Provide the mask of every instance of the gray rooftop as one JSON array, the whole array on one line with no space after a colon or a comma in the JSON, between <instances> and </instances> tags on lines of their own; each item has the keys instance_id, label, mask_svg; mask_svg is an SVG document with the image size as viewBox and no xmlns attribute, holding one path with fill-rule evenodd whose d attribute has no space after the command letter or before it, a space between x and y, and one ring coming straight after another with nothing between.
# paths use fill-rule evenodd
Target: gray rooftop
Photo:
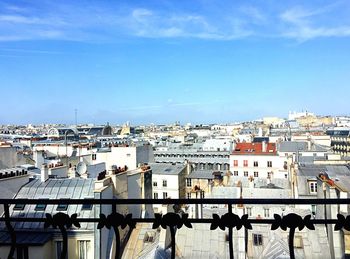
<instances>
[{"instance_id":1,"label":"gray rooftop","mask_svg":"<svg viewBox=\"0 0 350 259\"><path fill-rule=\"evenodd\" d=\"M289 141L285 141L278 144L277 149L280 152L292 152L303 151L307 151L308 147L308 146L307 142L303 142Z\"/></svg>"},{"instance_id":2,"label":"gray rooftop","mask_svg":"<svg viewBox=\"0 0 350 259\"><path fill-rule=\"evenodd\" d=\"M326 152L330 150L330 148L328 147L313 143L310 146L310 150L307 142L301 141L285 141L283 142L282 142L277 145L277 150L282 153L287 152L294 152L292 153L301 152Z\"/></svg>"},{"instance_id":3,"label":"gray rooftop","mask_svg":"<svg viewBox=\"0 0 350 259\"><path fill-rule=\"evenodd\" d=\"M51 233L47 232L16 232L16 243L21 245L25 245L36 246L43 245L48 241L51 239ZM0 245L10 245L11 243L11 237L9 233L1 231L0 234Z\"/></svg>"},{"instance_id":4,"label":"gray rooftop","mask_svg":"<svg viewBox=\"0 0 350 259\"><path fill-rule=\"evenodd\" d=\"M318 176L321 172L326 172L330 177L349 176L350 176L350 168L344 165L300 165L298 169L298 175L303 176L307 176L314 177Z\"/></svg>"},{"instance_id":5,"label":"gray rooftop","mask_svg":"<svg viewBox=\"0 0 350 259\"><path fill-rule=\"evenodd\" d=\"M226 242L226 232L219 229L212 230L205 224L192 224L193 228L191 229L184 227L180 229L176 232L176 243L178 250L182 257L180 258L229 258L228 247L228 242Z\"/></svg>"},{"instance_id":6,"label":"gray rooftop","mask_svg":"<svg viewBox=\"0 0 350 259\"><path fill-rule=\"evenodd\" d=\"M243 188L243 190L242 194L244 198L264 198L268 199L277 198L283 199L292 197L291 196L291 191L287 189L269 188Z\"/></svg>"},{"instance_id":7,"label":"gray rooftop","mask_svg":"<svg viewBox=\"0 0 350 259\"><path fill-rule=\"evenodd\" d=\"M349 192L350 190L350 168L344 165L306 165L298 167L298 189L299 195L309 195L309 188L307 182L309 180L316 180L320 173L323 172L328 173L329 177L336 180L336 184ZM310 197L313 197L312 194Z\"/></svg>"},{"instance_id":8,"label":"gray rooftop","mask_svg":"<svg viewBox=\"0 0 350 259\"><path fill-rule=\"evenodd\" d=\"M152 174L156 174L171 175L177 175L179 174L185 169L186 165L182 164L177 164L175 165L167 163L149 163L150 167L151 165Z\"/></svg>"},{"instance_id":9,"label":"gray rooftop","mask_svg":"<svg viewBox=\"0 0 350 259\"><path fill-rule=\"evenodd\" d=\"M209 170L196 170L194 171L187 176L186 178L197 179L214 179L213 172L215 171Z\"/></svg>"},{"instance_id":10,"label":"gray rooftop","mask_svg":"<svg viewBox=\"0 0 350 259\"><path fill-rule=\"evenodd\" d=\"M21 188L21 190L17 193L16 198L31 199L75 199L94 198L94 179L88 179L75 178L71 179L49 179L43 183L38 179L30 182ZM39 211L35 210L36 204L31 205L27 204L23 210L13 210L14 204L10 208L12 217L27 217L44 218L46 213L54 214L58 213L57 209L57 205L47 205L44 211ZM88 210L82 210L82 205L74 204L70 204L64 213L71 215L77 213L79 217L88 218L94 217L94 209ZM17 222L14 228L27 229L43 229L43 223L37 222ZM94 229L93 223L82 223L80 229L85 230L90 230Z\"/></svg>"},{"instance_id":11,"label":"gray rooftop","mask_svg":"<svg viewBox=\"0 0 350 259\"><path fill-rule=\"evenodd\" d=\"M213 198L230 198L232 199L239 198L240 192L239 188L237 187L218 186L214 187L213 186L212 191L210 197Z\"/></svg>"}]
</instances>

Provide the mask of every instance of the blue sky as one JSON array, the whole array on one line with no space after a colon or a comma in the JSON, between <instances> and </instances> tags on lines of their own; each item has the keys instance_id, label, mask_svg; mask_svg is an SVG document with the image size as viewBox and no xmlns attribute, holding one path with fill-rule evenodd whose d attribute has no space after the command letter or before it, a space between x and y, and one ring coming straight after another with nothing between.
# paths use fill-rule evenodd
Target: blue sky
<instances>
[{"instance_id":1,"label":"blue sky","mask_svg":"<svg viewBox=\"0 0 350 259\"><path fill-rule=\"evenodd\" d=\"M290 110L307 110L324 115L349 114L350 72L350 1L287 1L268 0L256 1L214 1L206 0L190 1L168 0L146 1L19 1L4 1L0 2L0 124L19 123L74 123L74 109L78 109L78 122L118 124L129 120L132 124L165 123L177 121L199 123L230 122L254 119L266 116L286 117Z\"/></svg>"}]
</instances>

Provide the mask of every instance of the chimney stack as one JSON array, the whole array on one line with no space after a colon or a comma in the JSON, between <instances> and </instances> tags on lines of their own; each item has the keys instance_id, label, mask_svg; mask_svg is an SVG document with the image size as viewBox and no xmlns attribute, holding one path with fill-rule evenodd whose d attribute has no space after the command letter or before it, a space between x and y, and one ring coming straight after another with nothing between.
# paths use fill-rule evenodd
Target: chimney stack
<instances>
[{"instance_id":1,"label":"chimney stack","mask_svg":"<svg viewBox=\"0 0 350 259\"><path fill-rule=\"evenodd\" d=\"M266 141L263 141L262 144L262 152L265 152L263 153L267 152L267 145Z\"/></svg>"},{"instance_id":2,"label":"chimney stack","mask_svg":"<svg viewBox=\"0 0 350 259\"><path fill-rule=\"evenodd\" d=\"M41 182L45 182L48 178L48 168L46 163L44 163L43 165L42 163L41 172Z\"/></svg>"},{"instance_id":3,"label":"chimney stack","mask_svg":"<svg viewBox=\"0 0 350 259\"><path fill-rule=\"evenodd\" d=\"M255 187L254 178L255 177L249 177L248 181L249 179L249 188L254 188Z\"/></svg>"}]
</instances>

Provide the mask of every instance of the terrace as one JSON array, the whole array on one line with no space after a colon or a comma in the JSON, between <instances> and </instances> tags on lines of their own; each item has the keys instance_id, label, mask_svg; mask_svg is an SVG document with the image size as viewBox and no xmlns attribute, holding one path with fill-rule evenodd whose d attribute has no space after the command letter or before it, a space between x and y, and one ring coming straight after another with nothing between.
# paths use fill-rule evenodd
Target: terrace
<instances>
[{"instance_id":1,"label":"terrace","mask_svg":"<svg viewBox=\"0 0 350 259\"><path fill-rule=\"evenodd\" d=\"M5 212L0 221L5 229L5 234L0 237L0 246L10 246L7 258L14 258L16 250L23 248L26 242L30 243L14 225L19 222L34 222L41 223L45 229L58 228L62 238L62 250L58 258L66 259L70 244L68 240L69 232L72 227L79 229L82 224L91 223L98 229L108 228L114 230L115 237L115 258L121 258L126 245L120 242L120 234L123 229L127 229L130 235L138 223L151 223L154 230L161 227L170 231L171 240L170 245L170 258L176 258L176 232L183 228L187 228L192 231L194 225L203 224L211 231L228 231L227 239L228 245L227 256L234 259L235 249L233 239L234 231L238 230L243 231L245 251L245 257L248 257L248 233L260 225L267 225L273 231L280 229L288 232L288 256L296 259L295 246L295 234L298 230L307 229L314 232L316 226L325 227L329 234L329 230L340 231L344 234L350 230L350 217L338 213L337 218L328 218L326 211L331 205L350 205L350 199L319 199L315 200L303 199L161 199L157 200L149 199L71 199L64 200L60 199L35 200L31 199L1 199L0 203ZM191 218L185 213L180 214L172 212L163 215L157 214L150 218L134 217L130 214L124 215L117 213L117 206L124 205L152 205L154 204L163 204L180 205L184 204L205 205L225 205L226 211L221 216L214 214L210 217ZM99 217L81 217L76 214L69 215L61 211L53 215L43 213L41 217L27 217L13 216L10 208L20 208L23 204L40 206L51 205L65 206L74 205L103 207L110 207L111 214L105 215L101 213ZM239 215L233 214L233 207L242 208L247 205L312 205L317 205L321 212L322 218L314 215L300 215L293 213L283 215L275 214L273 218L251 218L247 214ZM35 229L43 234L43 238L47 240L48 232L43 229ZM257 236L254 241L258 243L263 241ZM334 258L334 250L327 252ZM29 258L28 253L20 258ZM348 258L345 251L343 257Z\"/></svg>"}]
</instances>

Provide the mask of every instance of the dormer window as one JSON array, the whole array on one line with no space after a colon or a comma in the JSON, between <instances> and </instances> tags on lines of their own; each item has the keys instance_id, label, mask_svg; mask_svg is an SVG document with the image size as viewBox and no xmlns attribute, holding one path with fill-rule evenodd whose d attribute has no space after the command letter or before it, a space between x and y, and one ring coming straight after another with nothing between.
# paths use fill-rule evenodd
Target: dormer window
<instances>
[{"instance_id":1,"label":"dormer window","mask_svg":"<svg viewBox=\"0 0 350 259\"><path fill-rule=\"evenodd\" d=\"M35 211L45 211L46 207L46 204L37 204L35 208Z\"/></svg>"},{"instance_id":2,"label":"dormer window","mask_svg":"<svg viewBox=\"0 0 350 259\"><path fill-rule=\"evenodd\" d=\"M13 209L14 210L24 210L25 206L25 204L16 204Z\"/></svg>"},{"instance_id":3,"label":"dormer window","mask_svg":"<svg viewBox=\"0 0 350 259\"><path fill-rule=\"evenodd\" d=\"M317 192L317 182L315 181L310 181L308 182L309 188L310 195L311 194L316 194Z\"/></svg>"}]
</instances>

